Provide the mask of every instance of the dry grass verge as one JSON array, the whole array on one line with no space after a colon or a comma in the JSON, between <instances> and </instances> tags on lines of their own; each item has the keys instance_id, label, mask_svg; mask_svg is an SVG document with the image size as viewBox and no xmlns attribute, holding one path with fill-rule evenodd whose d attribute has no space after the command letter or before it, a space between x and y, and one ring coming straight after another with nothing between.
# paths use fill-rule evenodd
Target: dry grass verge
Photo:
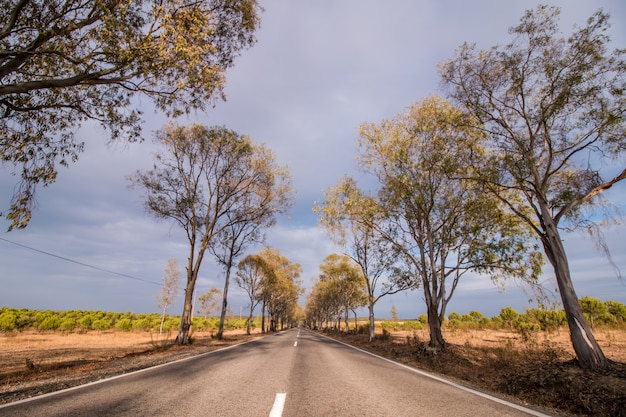
<instances>
[{"instance_id":1,"label":"dry grass verge","mask_svg":"<svg viewBox=\"0 0 626 417\"><path fill-rule=\"evenodd\" d=\"M258 333L248 336L242 331L226 331L222 340L213 340L209 334L196 334L192 345L183 347L174 344L172 335L162 335L146 332L96 331L79 334L54 332L45 333L31 332L0 334L0 404L14 401L87 383L214 350L258 337Z\"/></svg>"},{"instance_id":2,"label":"dry grass verge","mask_svg":"<svg viewBox=\"0 0 626 417\"><path fill-rule=\"evenodd\" d=\"M583 371L576 364L567 332L550 334L540 333L530 340L522 341L517 334L491 330L456 330L444 335L449 344L445 350L435 351L427 347L428 331L394 332L369 343L366 335L334 335L344 342L415 367L446 376L464 384L501 395L516 398L519 402L555 411L563 415L602 416L626 416L626 332L621 330L597 331L598 339L605 353L612 363L612 367L602 372Z\"/></svg>"}]
</instances>

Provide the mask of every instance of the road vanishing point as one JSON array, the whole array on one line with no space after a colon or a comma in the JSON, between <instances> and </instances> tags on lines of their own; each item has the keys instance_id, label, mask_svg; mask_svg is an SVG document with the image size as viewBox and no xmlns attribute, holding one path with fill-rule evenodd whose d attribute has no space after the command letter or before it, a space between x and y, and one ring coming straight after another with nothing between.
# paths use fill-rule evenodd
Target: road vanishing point
<instances>
[{"instance_id":1,"label":"road vanishing point","mask_svg":"<svg viewBox=\"0 0 626 417\"><path fill-rule=\"evenodd\" d=\"M468 388L414 368L389 360L306 330L295 328L237 345L166 364L76 387L0 406L0 416L51 417L140 416L155 417L159 416L178 417L206 416L227 417L305 417L352 416L356 417L379 416L399 417L406 416L547 416L542 413Z\"/></svg>"}]
</instances>

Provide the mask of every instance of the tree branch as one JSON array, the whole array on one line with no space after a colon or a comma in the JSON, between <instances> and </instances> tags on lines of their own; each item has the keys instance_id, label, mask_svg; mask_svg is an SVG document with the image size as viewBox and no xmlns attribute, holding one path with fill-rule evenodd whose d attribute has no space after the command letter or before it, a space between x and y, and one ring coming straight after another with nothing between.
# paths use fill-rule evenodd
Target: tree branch
<instances>
[{"instance_id":1,"label":"tree branch","mask_svg":"<svg viewBox=\"0 0 626 417\"><path fill-rule=\"evenodd\" d=\"M561 217L574 208L598 195L612 187L616 183L626 178L626 168L620 174L611 180L603 184L597 186L590 191L585 195L573 200L568 204L561 209L555 217L555 223L558 224Z\"/></svg>"}]
</instances>

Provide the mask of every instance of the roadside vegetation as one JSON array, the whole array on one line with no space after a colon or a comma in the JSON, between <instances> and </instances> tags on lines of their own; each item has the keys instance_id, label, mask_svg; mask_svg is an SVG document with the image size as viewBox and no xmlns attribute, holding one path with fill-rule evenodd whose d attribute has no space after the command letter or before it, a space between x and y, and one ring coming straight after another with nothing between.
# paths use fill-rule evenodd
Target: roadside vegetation
<instances>
[{"instance_id":1,"label":"roadside vegetation","mask_svg":"<svg viewBox=\"0 0 626 417\"><path fill-rule=\"evenodd\" d=\"M359 318L346 329L333 326L320 329L328 335L349 344L394 360L447 377L457 382L527 405L545 408L553 415L602 416L626 416L626 305L611 301L602 302L593 298L585 297L579 301L586 317L593 324L594 334L612 366L600 371L586 370L579 366L570 341L564 312L560 310L528 309L524 312L518 312L510 307L503 308L499 314L489 318L477 311L466 313L450 313L444 322L442 331L447 343L446 349L435 349L429 346L429 335L427 318L424 314L416 320L376 320L376 338L369 342L369 324L367 318Z\"/></svg>"},{"instance_id":2,"label":"roadside vegetation","mask_svg":"<svg viewBox=\"0 0 626 417\"><path fill-rule=\"evenodd\" d=\"M0 312L0 331L7 333L27 331L56 331L64 333L83 333L91 331L103 331L116 330L124 332L154 332L158 334L161 327L162 315L158 313L138 314L127 312L107 312L91 310L74 310L64 311L19 309L15 308L1 307ZM220 316L206 317L197 316L192 319L194 332L214 332L219 328ZM177 332L180 326L181 316L166 315L163 321L162 328L164 333ZM229 317L225 322L226 330L245 329L248 323L247 318ZM261 328L261 317L255 317L249 322L252 329Z\"/></svg>"}]
</instances>

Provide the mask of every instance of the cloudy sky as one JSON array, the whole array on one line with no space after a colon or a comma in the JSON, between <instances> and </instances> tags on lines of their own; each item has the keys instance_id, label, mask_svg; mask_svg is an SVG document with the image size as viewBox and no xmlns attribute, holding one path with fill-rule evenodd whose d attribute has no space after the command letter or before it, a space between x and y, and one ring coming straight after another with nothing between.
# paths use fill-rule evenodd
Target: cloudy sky
<instances>
[{"instance_id":1,"label":"cloudy sky","mask_svg":"<svg viewBox=\"0 0 626 417\"><path fill-rule=\"evenodd\" d=\"M347 174L366 180L355 164L357 130L362 122L377 122L403 112L410 103L441 91L436 66L440 62L453 56L455 48L467 41L484 48L509 42L508 29L517 24L524 11L537 5L537 1L463 0L269 0L261 2L264 8L257 44L237 59L234 68L228 72L227 100L209 111L177 120L181 124L197 122L209 125L224 125L274 149L279 163L289 165L298 194L292 213L267 232L267 244L303 267L303 283L309 288L324 257L336 250L319 227L311 206L323 198L323 192ZM171 222L153 220L143 208L139 191L129 189L125 176L150 167L155 146L151 134L169 121L162 115L151 112L146 99L137 103L145 112L145 143L106 145L106 133L96 126L85 126L78 135L86 144L86 151L72 167L61 170L57 183L39 191L34 218L26 229L0 234L0 306L39 309L96 309L108 311L157 312L156 301L167 260L175 257L182 266L187 258L186 238ZM572 233L564 238L578 295L626 302L626 286L587 236ZM474 277L461 284L448 310L463 313L476 309L491 317L508 305L523 312L529 297L524 288L512 282L503 293L486 278ZM562 7L561 28L567 34L575 23L581 24L600 7L611 13L613 47L626 47L626 3L622 0L563 0L549 3ZM420 292L416 291L380 300L376 315L389 318L392 303L403 318L413 318L425 312ZM616 265L626 273L625 226L604 229ZM223 272L207 260L200 273L199 292L223 285ZM0 210L7 209L15 182L11 167L0 168ZM618 184L607 197L625 209L625 184ZM233 286L230 305L237 314L246 301ZM546 266L544 280L548 289L554 288L551 269ZM182 294L170 313L180 314ZM0 229L6 230L8 223L0 218Z\"/></svg>"}]
</instances>

